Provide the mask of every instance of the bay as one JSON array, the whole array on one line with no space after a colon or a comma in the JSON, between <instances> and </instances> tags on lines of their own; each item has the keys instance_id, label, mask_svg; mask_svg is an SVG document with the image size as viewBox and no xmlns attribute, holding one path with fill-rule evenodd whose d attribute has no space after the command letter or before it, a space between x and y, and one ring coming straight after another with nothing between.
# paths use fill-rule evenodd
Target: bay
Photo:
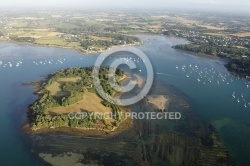
<instances>
[{"instance_id":1,"label":"bay","mask_svg":"<svg viewBox=\"0 0 250 166\"><path fill-rule=\"evenodd\" d=\"M143 40L143 44L136 47L142 50L148 56L152 63L155 73L155 77L154 81L165 83L172 85L179 89L188 96L199 116L208 123L214 125L220 136L223 142L231 154L235 157L238 164L243 165L248 164L248 156L250 153L250 143L248 140L250 137L250 105L247 104L250 102L250 84L247 80L231 75L224 67L225 62L218 59L213 59L206 57L195 56L189 53L181 52L172 48L173 45L180 43L189 43L182 39L168 38L161 36L137 35ZM2 63L0 66L0 125L1 132L0 141L1 152L0 163L2 165L32 165L43 165L40 158L31 152L31 145L29 143L29 136L25 135L21 129L21 125L25 122L26 118L25 110L29 104L33 103L37 98L33 93L33 87L21 85L24 83L41 80L45 76L51 73L64 68L78 66L92 66L97 58L97 55L85 55L73 50L67 49L14 44L4 43L0 43L0 59ZM143 69L142 74L147 75ZM119 56L125 56L122 52ZM235 98L231 96L234 92Z\"/></svg>"}]
</instances>

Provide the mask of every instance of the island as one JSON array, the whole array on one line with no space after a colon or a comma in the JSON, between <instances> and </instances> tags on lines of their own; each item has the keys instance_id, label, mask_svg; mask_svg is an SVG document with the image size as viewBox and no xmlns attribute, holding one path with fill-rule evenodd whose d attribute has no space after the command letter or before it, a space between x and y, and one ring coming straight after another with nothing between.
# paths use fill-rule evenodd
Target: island
<instances>
[{"instance_id":1,"label":"island","mask_svg":"<svg viewBox=\"0 0 250 166\"><path fill-rule=\"evenodd\" d=\"M93 81L92 74L95 67L88 67L84 68L80 67L74 68L66 68L49 75L45 80L36 83L36 93L39 97L28 109L28 124L27 124L31 131L35 131L41 129L53 129L62 127L67 128L90 129L107 131L112 131L119 127L120 123L125 119L123 116L125 109L115 104L109 102L104 99L96 92ZM109 79L110 75L108 67L99 67L99 73L101 85L106 93L112 96L116 95L117 92L113 89L109 83ZM117 80L118 84L123 80L128 77L126 73L119 69L115 69L115 76L112 77ZM102 117L105 113L106 117Z\"/></svg>"}]
</instances>

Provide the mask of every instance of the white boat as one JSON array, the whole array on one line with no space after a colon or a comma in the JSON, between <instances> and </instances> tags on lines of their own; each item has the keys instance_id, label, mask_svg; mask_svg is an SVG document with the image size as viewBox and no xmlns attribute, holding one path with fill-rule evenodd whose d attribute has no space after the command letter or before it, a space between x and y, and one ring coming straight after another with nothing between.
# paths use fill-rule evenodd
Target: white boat
<instances>
[{"instance_id":1,"label":"white boat","mask_svg":"<svg viewBox=\"0 0 250 166\"><path fill-rule=\"evenodd\" d=\"M247 108L247 104L245 102L244 107Z\"/></svg>"},{"instance_id":2,"label":"white boat","mask_svg":"<svg viewBox=\"0 0 250 166\"><path fill-rule=\"evenodd\" d=\"M237 101L239 104L240 101L238 97Z\"/></svg>"},{"instance_id":3,"label":"white boat","mask_svg":"<svg viewBox=\"0 0 250 166\"><path fill-rule=\"evenodd\" d=\"M235 98L235 92L233 92L232 97Z\"/></svg>"}]
</instances>

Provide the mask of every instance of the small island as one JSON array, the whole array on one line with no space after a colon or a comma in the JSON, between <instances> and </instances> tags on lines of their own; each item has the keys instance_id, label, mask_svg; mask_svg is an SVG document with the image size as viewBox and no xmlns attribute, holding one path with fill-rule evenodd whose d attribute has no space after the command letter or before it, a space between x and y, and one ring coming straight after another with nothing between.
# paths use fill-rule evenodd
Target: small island
<instances>
[{"instance_id":1,"label":"small island","mask_svg":"<svg viewBox=\"0 0 250 166\"><path fill-rule=\"evenodd\" d=\"M41 129L72 128L86 130L102 130L106 132L115 130L125 118L122 116L126 109L117 105L110 103L99 96L94 87L92 75L94 67L89 67L85 68L79 67L74 68L69 68L58 71L50 75L43 81L36 83L36 92L39 96L39 99L29 106L28 111L28 124L26 126L32 131L36 131ZM103 88L106 93L112 96L116 95L117 92L113 90L109 82L109 67L99 67L99 73L100 81ZM112 77L120 84L127 76L124 71L115 68L115 76ZM102 117L103 113L110 114L110 118ZM86 115L80 118L71 118L77 115ZM101 113L100 116L95 115L96 112Z\"/></svg>"}]
</instances>

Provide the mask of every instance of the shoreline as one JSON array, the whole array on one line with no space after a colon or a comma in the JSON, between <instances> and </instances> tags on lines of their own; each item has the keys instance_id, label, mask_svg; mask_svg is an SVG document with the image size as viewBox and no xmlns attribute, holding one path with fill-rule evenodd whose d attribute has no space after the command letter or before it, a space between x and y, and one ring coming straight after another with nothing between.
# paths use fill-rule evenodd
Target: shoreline
<instances>
[{"instance_id":1,"label":"shoreline","mask_svg":"<svg viewBox=\"0 0 250 166\"><path fill-rule=\"evenodd\" d=\"M111 137L115 136L125 131L132 129L133 125L133 120L131 119L124 119L120 124L120 125L112 130L107 131L109 130L96 129L92 128L93 129L81 128L64 127L54 128L44 128L36 130L31 130L30 124L26 123L21 127L24 132L25 133L29 135L49 134L63 133L77 136L96 137L100 137L104 138Z\"/></svg>"},{"instance_id":2,"label":"shoreline","mask_svg":"<svg viewBox=\"0 0 250 166\"><path fill-rule=\"evenodd\" d=\"M247 79L249 79L250 75L245 74L247 73L242 73L230 70L227 66L232 60L231 60L228 58L222 57L215 55L208 54L202 53L198 53L182 49L178 49L174 47L176 46L171 47L176 50L180 51L184 53L188 53L192 55L200 57L204 57L214 59L221 60L219 61L225 62L224 66L228 72L232 74L233 75L241 77ZM191 42L188 44L186 45L189 45L191 44ZM184 39L186 39L188 41L185 37ZM169 37L171 36L166 36ZM181 43L180 45L182 45Z\"/></svg>"},{"instance_id":3,"label":"shoreline","mask_svg":"<svg viewBox=\"0 0 250 166\"><path fill-rule=\"evenodd\" d=\"M196 56L200 57L204 57L212 59L223 60L221 57L215 56L208 54L201 53L197 53L190 51L179 49L178 49L174 47L172 47L172 48L181 52L190 54Z\"/></svg>"},{"instance_id":4,"label":"shoreline","mask_svg":"<svg viewBox=\"0 0 250 166\"><path fill-rule=\"evenodd\" d=\"M215 55L211 55L202 53L197 53L190 51L179 49L177 49L173 47L172 48L181 52L190 54L194 56L209 58L211 59L218 60L224 63L224 65L223 65L230 74L234 76L238 76L243 78L247 80L250 80L250 75L249 75L242 73L236 72L228 69L227 66L230 61L230 59L217 56L218 55L213 56Z\"/></svg>"},{"instance_id":5,"label":"shoreline","mask_svg":"<svg viewBox=\"0 0 250 166\"><path fill-rule=\"evenodd\" d=\"M19 45L24 45L31 46L42 47L55 48L66 49L73 50L79 53L87 55L91 55L100 54L108 51L113 49L117 47L121 47L134 46L138 46L144 43L141 41L138 43L131 44L119 45L114 45L107 49L98 51L81 51L80 49L73 47L68 47L56 45L51 45L41 44L25 42L19 42L4 40L0 40L0 43L14 44ZM0 55L1 57L1 53Z\"/></svg>"}]
</instances>

